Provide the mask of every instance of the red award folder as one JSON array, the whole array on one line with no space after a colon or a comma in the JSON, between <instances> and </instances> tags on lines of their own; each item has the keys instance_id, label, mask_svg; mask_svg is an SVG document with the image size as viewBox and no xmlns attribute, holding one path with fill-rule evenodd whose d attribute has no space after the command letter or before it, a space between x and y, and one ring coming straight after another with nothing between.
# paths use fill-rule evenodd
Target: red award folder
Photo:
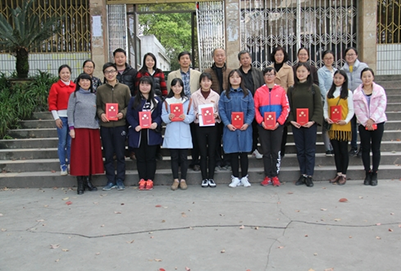
<instances>
[{"instance_id":1,"label":"red award folder","mask_svg":"<svg viewBox=\"0 0 401 271\"><path fill-rule=\"evenodd\" d=\"M302 126L302 125L306 124L309 120L309 115L308 108L298 108L297 107L296 112L297 115L296 122Z\"/></svg>"},{"instance_id":2,"label":"red award folder","mask_svg":"<svg viewBox=\"0 0 401 271\"><path fill-rule=\"evenodd\" d=\"M231 117L231 123L235 128L239 129L243 126L244 122L244 113L242 112L232 112Z\"/></svg>"},{"instance_id":3,"label":"red award folder","mask_svg":"<svg viewBox=\"0 0 401 271\"><path fill-rule=\"evenodd\" d=\"M109 121L118 120L117 113L118 115L118 103L106 103L106 117Z\"/></svg>"},{"instance_id":4,"label":"red award folder","mask_svg":"<svg viewBox=\"0 0 401 271\"><path fill-rule=\"evenodd\" d=\"M265 127L268 128L274 128L276 125L276 112L265 112L264 115L264 119Z\"/></svg>"},{"instance_id":5,"label":"red award folder","mask_svg":"<svg viewBox=\"0 0 401 271\"><path fill-rule=\"evenodd\" d=\"M173 119L170 121L182 121L184 120L178 117L183 114L183 104L181 103L176 103L174 104L170 104L170 113L171 113L175 115Z\"/></svg>"},{"instance_id":6,"label":"red award folder","mask_svg":"<svg viewBox=\"0 0 401 271\"><path fill-rule=\"evenodd\" d=\"M213 107L204 107L206 108L202 108L201 111L203 122L204 125L208 125L216 123L215 122Z\"/></svg>"},{"instance_id":7,"label":"red award folder","mask_svg":"<svg viewBox=\"0 0 401 271\"><path fill-rule=\"evenodd\" d=\"M336 123L337 122L341 120L342 118L342 109L340 105L336 105L338 106L330 106L330 119L334 122Z\"/></svg>"},{"instance_id":8,"label":"red award folder","mask_svg":"<svg viewBox=\"0 0 401 271\"><path fill-rule=\"evenodd\" d=\"M139 112L139 124L142 129L145 129L150 128L151 122L152 124L151 115L151 111L143 111Z\"/></svg>"}]
</instances>

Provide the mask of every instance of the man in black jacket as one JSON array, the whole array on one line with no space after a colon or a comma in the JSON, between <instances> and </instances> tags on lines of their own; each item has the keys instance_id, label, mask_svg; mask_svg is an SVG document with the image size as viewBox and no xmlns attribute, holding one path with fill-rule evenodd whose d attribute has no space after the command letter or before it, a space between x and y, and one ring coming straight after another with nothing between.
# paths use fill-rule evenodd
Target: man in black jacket
<instances>
[{"instance_id":1,"label":"man in black jacket","mask_svg":"<svg viewBox=\"0 0 401 271\"><path fill-rule=\"evenodd\" d=\"M135 96L136 93L135 88L135 82L137 71L137 70L130 66L126 61L127 59L125 50L121 48L117 48L113 53L114 60L118 71L117 78L118 81L126 85L130 88L131 96Z\"/></svg>"}]
</instances>

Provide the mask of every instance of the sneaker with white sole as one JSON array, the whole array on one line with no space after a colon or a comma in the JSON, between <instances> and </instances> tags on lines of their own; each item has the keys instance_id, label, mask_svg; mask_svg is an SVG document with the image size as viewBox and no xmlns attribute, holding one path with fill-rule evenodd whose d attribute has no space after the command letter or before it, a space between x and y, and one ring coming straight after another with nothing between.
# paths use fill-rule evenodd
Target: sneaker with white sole
<instances>
[{"instance_id":1,"label":"sneaker with white sole","mask_svg":"<svg viewBox=\"0 0 401 271\"><path fill-rule=\"evenodd\" d=\"M234 187L240 186L241 182L239 178L237 177L231 176L231 180L232 180L230 184L229 183L229 187L235 188Z\"/></svg>"},{"instance_id":2,"label":"sneaker with white sole","mask_svg":"<svg viewBox=\"0 0 401 271\"><path fill-rule=\"evenodd\" d=\"M60 171L61 169L60 174L61 176L65 176L68 175L68 169L67 165L63 164L65 165L61 165L60 167Z\"/></svg>"},{"instance_id":3,"label":"sneaker with white sole","mask_svg":"<svg viewBox=\"0 0 401 271\"><path fill-rule=\"evenodd\" d=\"M259 152L256 148L252 154L256 159L262 159L263 157L263 155L259 153Z\"/></svg>"},{"instance_id":4,"label":"sneaker with white sole","mask_svg":"<svg viewBox=\"0 0 401 271\"><path fill-rule=\"evenodd\" d=\"M214 180L213 179L209 179L208 182L208 186L214 188L216 187L216 184Z\"/></svg>"},{"instance_id":5,"label":"sneaker with white sole","mask_svg":"<svg viewBox=\"0 0 401 271\"><path fill-rule=\"evenodd\" d=\"M240 185L243 185L245 187L249 187L252 185L249 183L248 176L247 174L246 176L242 177L240 181L241 182Z\"/></svg>"},{"instance_id":6,"label":"sneaker with white sole","mask_svg":"<svg viewBox=\"0 0 401 271\"><path fill-rule=\"evenodd\" d=\"M203 180L202 181L201 185L204 189L205 188L209 186L208 184L208 180L206 179L205 179Z\"/></svg>"}]
</instances>

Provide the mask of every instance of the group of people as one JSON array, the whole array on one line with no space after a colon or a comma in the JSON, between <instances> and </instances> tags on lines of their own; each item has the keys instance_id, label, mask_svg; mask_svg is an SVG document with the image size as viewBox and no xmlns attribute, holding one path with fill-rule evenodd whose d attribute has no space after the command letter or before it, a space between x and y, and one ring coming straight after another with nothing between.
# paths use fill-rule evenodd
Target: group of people
<instances>
[{"instance_id":1,"label":"group of people","mask_svg":"<svg viewBox=\"0 0 401 271\"><path fill-rule=\"evenodd\" d=\"M324 66L318 70L308 64L309 52L304 47L298 50L298 60L292 68L288 63L288 55L283 47L273 48L271 56L272 64L261 71L253 67L250 52L240 50L238 57L241 67L232 70L227 67L225 50L218 48L213 51L214 64L202 73L191 68L191 54L184 51L177 56L181 68L168 74L167 83L162 71L157 68L156 57L151 53L145 54L142 67L138 72L126 63L126 52L120 48L113 52L115 63L109 62L103 65L104 82L93 76L94 62L88 59L83 65L84 72L71 82L71 67L63 64L59 69L59 81L51 87L48 100L49 108L55 120L59 138L58 151L61 174L77 176L77 193L82 194L86 189L95 192L96 188L91 181L91 175L106 173L107 183L102 190L125 190L125 145L128 138L128 147L135 155L139 179L138 190L152 190L156 170L156 158L162 146L170 151L173 180L171 190L187 189L186 179L188 167L202 172L201 187L217 187L214 178L215 169L231 168L232 173L230 187L251 186L248 176L248 154L252 153L257 158L263 158L264 176L261 185L280 186L279 176L281 160L285 155L285 148L288 131L287 127L291 125L301 175L295 184L312 187L315 162L317 127L323 126L322 133L327 156L334 156L337 175L329 182L341 185L346 184L349 155L357 155L357 122L361 142L360 151L366 175L364 184L374 186L378 183L377 173L380 161L380 146L386 120L386 95L384 89L374 82L374 73L366 64L358 61L356 48L348 48L345 52L346 65L340 70L333 67L334 55L331 51L322 52ZM164 138L161 131L163 122L166 126ZM187 160L189 149L192 157L190 165ZM372 167L370 160L370 150L373 154ZM347 146L351 140L351 152Z\"/></svg>"}]
</instances>

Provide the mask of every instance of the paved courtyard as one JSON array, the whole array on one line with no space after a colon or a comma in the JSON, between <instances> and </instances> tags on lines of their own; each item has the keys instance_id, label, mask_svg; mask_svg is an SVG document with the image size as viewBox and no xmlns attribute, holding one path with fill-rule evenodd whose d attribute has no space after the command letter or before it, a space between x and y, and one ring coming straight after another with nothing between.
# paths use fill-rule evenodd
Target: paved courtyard
<instances>
[{"instance_id":1,"label":"paved courtyard","mask_svg":"<svg viewBox=\"0 0 401 271\"><path fill-rule=\"evenodd\" d=\"M87 192L79 197L75 191L67 188L41 189L4 189L0 190L0 270L82 270L185 271L235 271L294 270L298 271L353 270L401 270L401 180L392 180L380 180L377 187L362 186L362 181L350 181L344 186L332 185L327 182L316 182L313 188L286 183L279 187L263 187L255 183L249 188L231 188L221 184L216 189L191 186L185 191L171 191L167 186L156 186L154 190L141 192L134 187L128 187L124 192L110 191Z\"/></svg>"}]
</instances>

